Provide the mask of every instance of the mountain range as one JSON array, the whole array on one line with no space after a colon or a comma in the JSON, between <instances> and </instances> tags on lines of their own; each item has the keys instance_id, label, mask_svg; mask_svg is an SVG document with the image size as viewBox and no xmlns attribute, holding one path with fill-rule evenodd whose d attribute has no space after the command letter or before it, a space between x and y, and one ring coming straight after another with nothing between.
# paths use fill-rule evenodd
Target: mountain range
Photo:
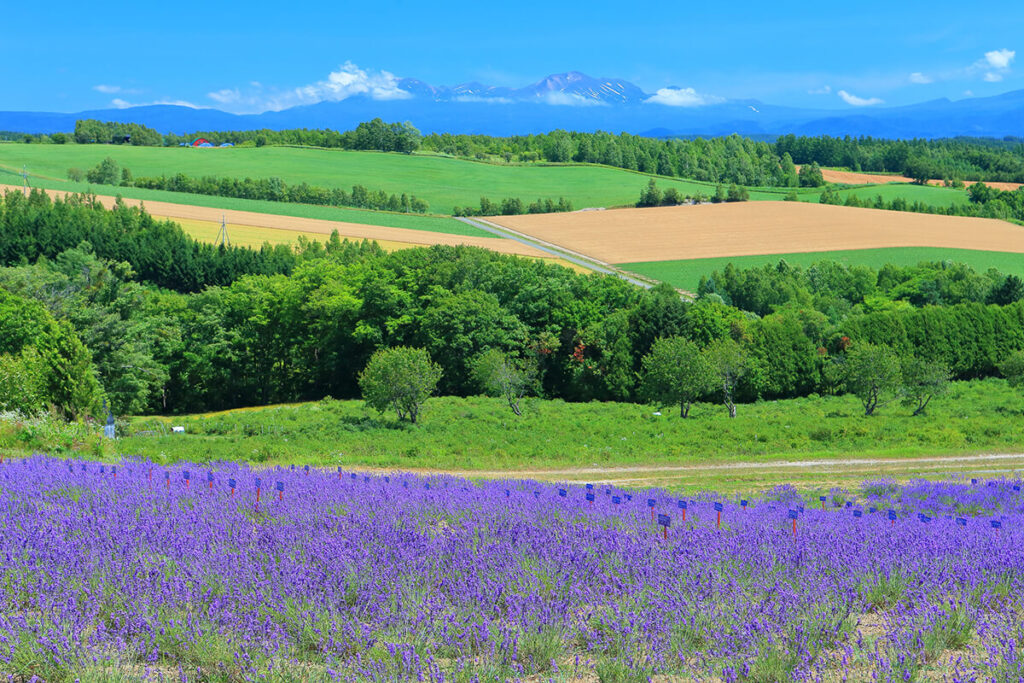
<instances>
[{"instance_id":1,"label":"mountain range","mask_svg":"<svg viewBox=\"0 0 1024 683\"><path fill-rule=\"evenodd\" d=\"M954 101L945 98L906 106L830 110L777 106L753 100L723 100L702 98L692 91L670 87L650 94L625 79L593 78L577 71L553 75L522 88L495 87L474 82L453 86L434 86L411 77L397 80L398 97L381 100L360 93L343 99L242 116L213 109L170 105L156 105L65 113L41 112L0 112L0 130L37 133L70 132L76 119L86 118L143 124L164 132L180 132L254 129L317 128L350 129L362 121L378 117L388 121L410 121L424 132L508 135L539 133L559 128L584 131L600 130L659 136L713 136L735 134L766 138L781 134L870 136L893 138L972 136L1024 136L1024 90Z\"/></svg>"}]
</instances>

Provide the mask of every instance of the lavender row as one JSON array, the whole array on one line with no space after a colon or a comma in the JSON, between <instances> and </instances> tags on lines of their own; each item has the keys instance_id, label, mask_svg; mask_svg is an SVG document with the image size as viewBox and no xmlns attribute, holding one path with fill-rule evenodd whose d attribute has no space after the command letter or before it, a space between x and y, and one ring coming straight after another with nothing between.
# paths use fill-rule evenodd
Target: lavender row
<instances>
[{"instance_id":1,"label":"lavender row","mask_svg":"<svg viewBox=\"0 0 1024 683\"><path fill-rule=\"evenodd\" d=\"M953 681L995 676L1016 681L1024 633L1019 622L1024 564L1020 481L867 483L858 491L805 499L785 487L743 501L706 493L681 499L665 491L516 481L473 482L452 477L354 473L303 468L253 470L243 466L158 465L142 462L86 463L39 457L0 465L0 673L58 682L111 671L130 680L412 680L504 680L598 676L602 680L642 680L659 674L724 680L909 679L940 674Z\"/></svg>"}]
</instances>

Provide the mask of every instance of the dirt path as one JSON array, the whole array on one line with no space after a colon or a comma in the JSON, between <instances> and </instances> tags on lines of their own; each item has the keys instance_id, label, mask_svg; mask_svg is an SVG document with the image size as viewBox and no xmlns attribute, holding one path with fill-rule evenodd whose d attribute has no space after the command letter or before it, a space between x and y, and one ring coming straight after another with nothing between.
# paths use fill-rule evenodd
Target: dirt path
<instances>
[{"instance_id":1,"label":"dirt path","mask_svg":"<svg viewBox=\"0 0 1024 683\"><path fill-rule=\"evenodd\" d=\"M342 238L381 240L423 246L438 244L476 246L503 253L535 257L547 257L547 253L513 240L497 238L464 236L411 229L379 226L234 210L227 210L163 202L123 199L124 203L133 206L144 205L147 211L153 215L175 219L210 221L220 223L223 217L229 225L248 226L328 235L336 229ZM98 200L108 208L114 205L115 198L110 196L97 196ZM61 198L71 193L58 190L45 190L53 198ZM0 184L0 193L7 191L22 191L21 187Z\"/></svg>"},{"instance_id":2,"label":"dirt path","mask_svg":"<svg viewBox=\"0 0 1024 683\"><path fill-rule=\"evenodd\" d=\"M860 469L879 466L888 468L899 467L944 466L1005 465L1024 464L1024 454L981 454L972 456L951 456L916 458L851 458L828 460L783 461L728 463L713 465L658 465L650 467L642 465L623 467L586 467L556 470L528 470L448 471L444 473L469 477L481 477L492 479L511 476L550 479L569 477L574 478L585 478L589 481L607 480L622 481L623 475L644 474L703 473L734 470L748 470L803 469L810 470L833 469Z\"/></svg>"}]
</instances>

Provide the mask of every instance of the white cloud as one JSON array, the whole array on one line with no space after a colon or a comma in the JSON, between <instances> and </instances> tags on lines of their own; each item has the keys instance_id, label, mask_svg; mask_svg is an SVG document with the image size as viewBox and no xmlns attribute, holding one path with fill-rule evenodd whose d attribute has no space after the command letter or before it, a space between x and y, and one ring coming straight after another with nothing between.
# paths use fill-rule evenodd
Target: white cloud
<instances>
[{"instance_id":1,"label":"white cloud","mask_svg":"<svg viewBox=\"0 0 1024 683\"><path fill-rule=\"evenodd\" d=\"M659 104L676 107L696 107L723 102L723 98L698 93L692 88L661 88L644 102L648 103Z\"/></svg>"},{"instance_id":2,"label":"white cloud","mask_svg":"<svg viewBox=\"0 0 1024 683\"><path fill-rule=\"evenodd\" d=\"M453 101L471 103L507 104L513 103L514 100L504 97L484 97L476 95L460 95L453 98Z\"/></svg>"},{"instance_id":3,"label":"white cloud","mask_svg":"<svg viewBox=\"0 0 1024 683\"><path fill-rule=\"evenodd\" d=\"M967 97L973 97L974 95L973 91L971 90L965 90L963 94Z\"/></svg>"},{"instance_id":4,"label":"white cloud","mask_svg":"<svg viewBox=\"0 0 1024 683\"><path fill-rule=\"evenodd\" d=\"M867 98L859 97L841 89L837 94L845 102L851 106L860 107L872 106L881 104L885 101L877 97Z\"/></svg>"},{"instance_id":5,"label":"white cloud","mask_svg":"<svg viewBox=\"0 0 1024 683\"><path fill-rule=\"evenodd\" d=\"M221 89L223 90L208 93L208 97L221 104L232 104L242 100L242 93L237 89Z\"/></svg>"},{"instance_id":6,"label":"white cloud","mask_svg":"<svg viewBox=\"0 0 1024 683\"><path fill-rule=\"evenodd\" d=\"M323 101L341 101L354 95L365 94L376 100L391 100L412 98L412 94L400 89L398 85L398 78L390 72L382 71L365 70L350 62L346 62L336 71L330 73L326 79L309 85L294 89L291 93L303 103L313 103Z\"/></svg>"},{"instance_id":7,"label":"white cloud","mask_svg":"<svg viewBox=\"0 0 1024 683\"><path fill-rule=\"evenodd\" d=\"M1015 59L1016 51L1005 49L993 50L985 53L984 57L959 73L972 78L981 72L984 82L1001 82L1005 76L1011 72L1011 66Z\"/></svg>"},{"instance_id":8,"label":"white cloud","mask_svg":"<svg viewBox=\"0 0 1024 683\"><path fill-rule=\"evenodd\" d=\"M120 86L100 84L93 86L93 90L106 94L114 94L120 92L121 90Z\"/></svg>"},{"instance_id":9,"label":"white cloud","mask_svg":"<svg viewBox=\"0 0 1024 683\"><path fill-rule=\"evenodd\" d=\"M583 107L590 106L607 106L606 102L597 99L589 98L573 93L568 93L560 91L551 91L541 96L540 100L546 104L558 106L579 106Z\"/></svg>"},{"instance_id":10,"label":"white cloud","mask_svg":"<svg viewBox=\"0 0 1024 683\"><path fill-rule=\"evenodd\" d=\"M205 108L184 100L167 100L167 99L148 102L133 103L119 98L116 98L111 101L111 105L116 108L122 109L145 106L162 105L180 106L195 109L200 109Z\"/></svg>"},{"instance_id":11,"label":"white cloud","mask_svg":"<svg viewBox=\"0 0 1024 683\"><path fill-rule=\"evenodd\" d=\"M1004 49L990 51L985 54L985 59L988 65L994 69L1004 70L1009 68L1015 57L1015 51L1010 50Z\"/></svg>"},{"instance_id":12,"label":"white cloud","mask_svg":"<svg viewBox=\"0 0 1024 683\"><path fill-rule=\"evenodd\" d=\"M933 82L932 78L920 72L914 72L909 75L909 82L916 84L929 84Z\"/></svg>"},{"instance_id":13,"label":"white cloud","mask_svg":"<svg viewBox=\"0 0 1024 683\"><path fill-rule=\"evenodd\" d=\"M822 87L817 89L807 90L808 94L815 95L824 95L831 94L832 90L831 85L826 85Z\"/></svg>"},{"instance_id":14,"label":"white cloud","mask_svg":"<svg viewBox=\"0 0 1024 683\"><path fill-rule=\"evenodd\" d=\"M387 71L364 69L351 62L345 62L336 71L329 73L325 79L306 85L290 89L280 90L266 88L258 81L250 81L246 90L238 88L226 88L208 93L209 98L228 109L240 113L249 113L267 111L278 111L295 106L313 104L325 101L340 101L356 95L364 95L376 100L384 101L412 98L412 94L399 88L397 76Z\"/></svg>"}]
</instances>

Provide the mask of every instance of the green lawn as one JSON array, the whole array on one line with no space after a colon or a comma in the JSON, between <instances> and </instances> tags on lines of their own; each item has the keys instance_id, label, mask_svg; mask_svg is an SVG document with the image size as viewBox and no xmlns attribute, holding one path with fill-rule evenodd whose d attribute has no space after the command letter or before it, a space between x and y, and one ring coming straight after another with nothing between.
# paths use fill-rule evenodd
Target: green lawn
<instances>
[{"instance_id":1,"label":"green lawn","mask_svg":"<svg viewBox=\"0 0 1024 683\"><path fill-rule=\"evenodd\" d=\"M779 254L618 264L621 268L692 291L696 290L701 277L732 263L740 269L775 263L782 259L792 264L806 267L820 260L831 260L853 265L867 265L876 269L887 264L902 265L913 265L923 261L939 261L950 260L967 264L979 271L995 268L1002 272L1024 275L1024 254L1002 252L924 247L910 247Z\"/></svg>"}]
</instances>

